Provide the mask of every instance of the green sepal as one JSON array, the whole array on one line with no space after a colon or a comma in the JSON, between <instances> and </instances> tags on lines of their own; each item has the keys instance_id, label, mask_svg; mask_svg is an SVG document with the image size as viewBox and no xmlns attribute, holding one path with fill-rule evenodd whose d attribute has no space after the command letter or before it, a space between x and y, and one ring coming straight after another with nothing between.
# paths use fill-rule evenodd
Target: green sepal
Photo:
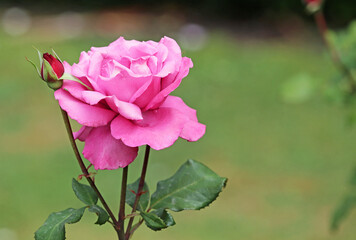
<instances>
[{"instance_id":1,"label":"green sepal","mask_svg":"<svg viewBox=\"0 0 356 240\"><path fill-rule=\"evenodd\" d=\"M89 90L93 90L91 88L80 81L79 79L72 75L66 72L64 72L64 74L58 79L63 80L68 80L75 81L82 85Z\"/></svg>"},{"instance_id":2,"label":"green sepal","mask_svg":"<svg viewBox=\"0 0 356 240\"><path fill-rule=\"evenodd\" d=\"M96 205L98 201L98 197L96 193L90 186L83 184L79 183L77 180L73 178L72 181L72 187L74 192L78 199L82 201L84 203L89 206Z\"/></svg>"},{"instance_id":3,"label":"green sepal","mask_svg":"<svg viewBox=\"0 0 356 240\"><path fill-rule=\"evenodd\" d=\"M63 80L57 80L59 81L51 82L47 82L48 87L54 90L56 90L60 89L63 85Z\"/></svg>"},{"instance_id":4,"label":"green sepal","mask_svg":"<svg viewBox=\"0 0 356 240\"><path fill-rule=\"evenodd\" d=\"M37 51L40 63L40 66L42 66L43 60L43 55L37 48L33 46L33 48Z\"/></svg>"},{"instance_id":5,"label":"green sepal","mask_svg":"<svg viewBox=\"0 0 356 240\"><path fill-rule=\"evenodd\" d=\"M44 81L53 83L59 80L57 76L49 62L45 59L43 59L43 77Z\"/></svg>"},{"instance_id":6,"label":"green sepal","mask_svg":"<svg viewBox=\"0 0 356 240\"><path fill-rule=\"evenodd\" d=\"M187 160L172 177L158 182L156 192L151 195L151 204L150 208L155 209L170 209L177 212L184 210L198 210L204 208L214 201L225 186L228 179L219 176L203 164L193 160Z\"/></svg>"},{"instance_id":7,"label":"green sepal","mask_svg":"<svg viewBox=\"0 0 356 240\"><path fill-rule=\"evenodd\" d=\"M34 66L40 78L43 80L41 74L40 75L40 70L38 68L35 63L26 57L25 58L26 60Z\"/></svg>"},{"instance_id":8,"label":"green sepal","mask_svg":"<svg viewBox=\"0 0 356 240\"><path fill-rule=\"evenodd\" d=\"M51 49L53 53L57 60L58 60L62 63L63 63L61 59L59 57L54 50L55 49Z\"/></svg>"},{"instance_id":9,"label":"green sepal","mask_svg":"<svg viewBox=\"0 0 356 240\"><path fill-rule=\"evenodd\" d=\"M135 200L136 196L137 195L132 192L133 190L136 194L137 193L139 184L140 178L134 182L130 184L127 186L126 195L126 203L132 207L133 207ZM137 210L140 211L144 211L146 210L149 203L150 193L149 194L149 189L146 183L144 183L144 186L142 191L144 192L140 197L137 207Z\"/></svg>"},{"instance_id":10,"label":"green sepal","mask_svg":"<svg viewBox=\"0 0 356 240\"><path fill-rule=\"evenodd\" d=\"M98 218L98 219L95 223L95 224L102 225L106 223L109 219L109 215L108 214L104 209L97 205L93 205L88 208L89 211L97 214Z\"/></svg>"},{"instance_id":11,"label":"green sepal","mask_svg":"<svg viewBox=\"0 0 356 240\"><path fill-rule=\"evenodd\" d=\"M162 219L152 212L141 212L140 214L145 222L146 226L155 231L159 231L160 230L168 227L164 221Z\"/></svg>"},{"instance_id":12,"label":"green sepal","mask_svg":"<svg viewBox=\"0 0 356 240\"><path fill-rule=\"evenodd\" d=\"M76 81L80 83L78 79L72 75L66 72L64 72L64 73L60 78L60 79L67 80L71 80Z\"/></svg>"},{"instance_id":13,"label":"green sepal","mask_svg":"<svg viewBox=\"0 0 356 240\"><path fill-rule=\"evenodd\" d=\"M78 222L82 217L86 208L87 207L82 207L84 208L77 209L69 208L63 211L57 212L50 214L46 221L45 222L35 233L35 239L38 240L65 240L65 224L72 224Z\"/></svg>"}]
</instances>

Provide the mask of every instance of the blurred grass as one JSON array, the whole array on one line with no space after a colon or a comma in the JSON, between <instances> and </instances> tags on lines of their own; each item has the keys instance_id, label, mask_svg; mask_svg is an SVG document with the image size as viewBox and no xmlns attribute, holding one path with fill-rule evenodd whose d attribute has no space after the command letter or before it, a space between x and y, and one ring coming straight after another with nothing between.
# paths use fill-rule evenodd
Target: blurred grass
<instances>
[{"instance_id":1,"label":"blurred grass","mask_svg":"<svg viewBox=\"0 0 356 240\"><path fill-rule=\"evenodd\" d=\"M184 55L192 57L195 67L174 94L183 98L188 105L197 109L199 120L207 125L207 132L203 139L195 143L190 143L180 140L171 148L152 153L147 178L151 190L155 189L154 183L171 175L189 157L203 162L221 175L230 178L227 187L214 204L199 212L188 211L174 214L177 225L159 233L153 232L143 226L137 233L134 239L184 239L188 240L231 239L267 240L298 239L355 239L356 213L351 215L336 235L328 232L330 215L345 191L349 172L355 162L356 150L354 146L356 130L345 127L343 109L326 105L320 98L314 98L308 104L290 105L283 103L280 96L280 87L284 81L301 72L306 72L318 79L328 79L334 69L315 44L308 41L294 42L281 39L263 42L247 42L221 32L213 31L205 48L195 52L184 51ZM81 51L87 50L92 46L103 46L114 40L90 36L64 41L42 40L33 36L14 38L0 35L0 167L0 227L14 230L20 239L31 239L35 230L40 226L51 212L82 205L75 198L71 189L71 178L80 174L69 145L59 111L51 92L37 77L31 66L25 61L24 56L37 59L31 44L44 50L52 46L61 57L71 63L76 62ZM95 216L86 213L82 222L67 227L67 239L115 239L115 235L108 223L103 227L94 226ZM121 170L99 172L96 181L112 207L117 211ZM132 182L138 177L142 159L142 152L139 157L130 167L129 177Z\"/></svg>"}]
</instances>

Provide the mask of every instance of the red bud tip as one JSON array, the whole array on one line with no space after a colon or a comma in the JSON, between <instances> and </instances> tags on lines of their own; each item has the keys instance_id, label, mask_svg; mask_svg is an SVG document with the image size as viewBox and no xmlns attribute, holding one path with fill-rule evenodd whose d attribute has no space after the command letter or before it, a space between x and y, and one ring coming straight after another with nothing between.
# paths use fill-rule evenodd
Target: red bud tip
<instances>
[{"instance_id":1,"label":"red bud tip","mask_svg":"<svg viewBox=\"0 0 356 240\"><path fill-rule=\"evenodd\" d=\"M53 70L59 79L64 73L64 67L62 63L56 58L52 55L48 53L44 53L43 55L43 59L47 61L51 66ZM44 65L42 63L41 70L41 76L44 77L43 73L43 69Z\"/></svg>"}]
</instances>

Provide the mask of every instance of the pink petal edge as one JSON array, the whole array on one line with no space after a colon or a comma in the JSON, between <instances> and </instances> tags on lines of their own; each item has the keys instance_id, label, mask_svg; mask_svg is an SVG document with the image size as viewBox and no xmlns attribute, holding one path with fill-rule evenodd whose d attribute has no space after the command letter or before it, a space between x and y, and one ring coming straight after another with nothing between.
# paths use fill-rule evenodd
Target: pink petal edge
<instances>
[{"instance_id":1,"label":"pink petal edge","mask_svg":"<svg viewBox=\"0 0 356 240\"><path fill-rule=\"evenodd\" d=\"M101 127L93 128L90 132L85 141L85 145L83 151L83 156L87 159L92 163L96 170L102 169L103 170L111 170L119 168L123 168L127 166L137 158L138 147L130 147L126 146L123 142L112 137L109 126Z\"/></svg>"}]
</instances>

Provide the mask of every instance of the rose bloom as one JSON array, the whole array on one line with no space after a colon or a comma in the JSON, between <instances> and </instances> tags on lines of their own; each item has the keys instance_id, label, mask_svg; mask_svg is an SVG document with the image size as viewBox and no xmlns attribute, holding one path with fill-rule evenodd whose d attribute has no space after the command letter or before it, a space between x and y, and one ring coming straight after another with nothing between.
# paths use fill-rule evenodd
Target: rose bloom
<instances>
[{"instance_id":1,"label":"rose bloom","mask_svg":"<svg viewBox=\"0 0 356 240\"><path fill-rule=\"evenodd\" d=\"M121 37L106 47L93 47L87 52L82 52L78 63L71 66L64 61L65 72L77 77L81 82L64 80L63 87L55 92L55 97L59 102L61 108L67 112L70 117L82 125L81 129L73 134L75 138L85 142L83 153L84 157L90 161L96 169L114 169L126 167L136 158L139 146L148 145L154 149L159 150L169 147L180 137L189 141L196 141L204 135L206 126L198 122L195 110L187 106L180 97L168 95L178 87L193 65L191 59L181 56L181 50L176 41L166 36L158 42L151 41L143 42L132 40L128 41Z\"/></svg>"}]
</instances>

